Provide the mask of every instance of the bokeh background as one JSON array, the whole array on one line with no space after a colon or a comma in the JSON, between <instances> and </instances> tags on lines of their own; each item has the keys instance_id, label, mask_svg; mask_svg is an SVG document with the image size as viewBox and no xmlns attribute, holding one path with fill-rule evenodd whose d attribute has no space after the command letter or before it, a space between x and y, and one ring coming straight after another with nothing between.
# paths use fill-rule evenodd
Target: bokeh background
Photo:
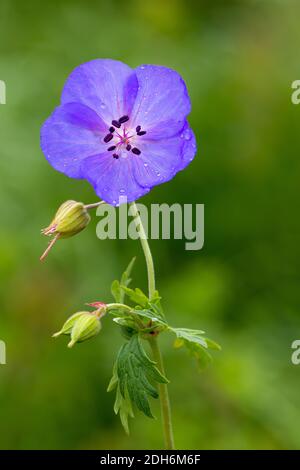
<instances>
[{"instance_id":1,"label":"bokeh background","mask_svg":"<svg viewBox=\"0 0 300 470\"><path fill-rule=\"evenodd\" d=\"M173 350L171 337L162 340L170 388L177 448L261 449L300 448L300 368L291 363L291 342L300 338L300 245L299 241L300 107L291 104L291 82L300 78L300 6L298 0L239 0L189 1L185 0L31 1L2 0L0 6L0 77L7 85L7 105L0 105L0 215L0 338L7 344L7 365L0 365L0 449L113 449L162 448L160 422L148 419L137 412L128 438L112 410L114 395L105 393L116 353L123 341L117 328L107 317L98 338L68 351L65 339L53 340L51 336L71 313L82 308L84 302L98 300L110 301L110 282L118 277L133 255L138 256L134 272L134 284L146 287L145 265L139 243L132 241L99 241L95 236L96 216L87 230L72 239L58 243L44 265L38 259L48 241L39 235L40 228L47 225L59 204L68 198L92 203L97 199L88 183L69 179L53 170L44 159L39 146L39 128L59 101L61 89L68 74L79 64L97 57L119 59L134 67L142 63L162 64L178 70L187 82L193 105L190 121L197 136L199 151L193 163L169 183L156 188L142 200L146 204L166 202L205 203L205 247L199 252L185 251L183 241L152 241L158 284L169 320L173 325L200 328L223 345L222 352L214 354L214 362L206 371L199 373L195 362L182 350ZM158 403L152 403L155 414L159 416Z\"/></svg>"}]
</instances>

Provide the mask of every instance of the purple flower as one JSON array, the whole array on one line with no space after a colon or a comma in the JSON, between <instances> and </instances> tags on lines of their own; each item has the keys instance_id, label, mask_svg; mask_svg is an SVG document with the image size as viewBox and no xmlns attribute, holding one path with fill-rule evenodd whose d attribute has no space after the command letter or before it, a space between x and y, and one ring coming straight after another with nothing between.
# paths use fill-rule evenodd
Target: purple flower
<instances>
[{"instance_id":1,"label":"purple flower","mask_svg":"<svg viewBox=\"0 0 300 470\"><path fill-rule=\"evenodd\" d=\"M62 93L61 104L45 122L41 131L41 147L49 163L57 170L73 178L86 179L92 184L97 195L105 201L113 205L118 205L119 197L126 197L128 202L132 202L148 192L154 186L170 180L179 171L185 168L195 156L196 150L195 137L186 119L191 109L190 101L184 81L177 72L162 66L142 65L133 70L122 62L106 59L97 59L81 65L72 72L65 85Z\"/></svg>"}]
</instances>

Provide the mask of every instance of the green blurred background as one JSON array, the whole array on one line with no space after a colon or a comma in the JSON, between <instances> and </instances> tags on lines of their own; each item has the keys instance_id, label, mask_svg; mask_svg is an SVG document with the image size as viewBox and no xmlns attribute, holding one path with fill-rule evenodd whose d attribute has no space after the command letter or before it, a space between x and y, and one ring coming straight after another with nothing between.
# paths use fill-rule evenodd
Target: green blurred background
<instances>
[{"instance_id":1,"label":"green blurred background","mask_svg":"<svg viewBox=\"0 0 300 470\"><path fill-rule=\"evenodd\" d=\"M0 77L7 85L7 105L0 105L0 202L1 220L0 243L0 338L7 344L7 365L0 365L0 449L113 449L160 448L162 444L160 422L148 419L138 413L131 425L131 435L127 438L112 410L114 396L105 392L116 353L123 341L116 326L107 317L98 338L68 350L64 339L54 341L51 336L71 313L81 308L85 301L110 300L110 282L118 277L132 256L138 255L134 273L134 283L146 287L145 265L139 243L132 241L99 241L95 236L96 218L80 236L58 243L44 265L38 259L48 240L39 235L40 229L48 224L59 204L68 198L92 203L97 199L88 183L69 179L51 168L43 157L39 145L40 126L59 102L61 89L68 74L79 64L98 57L119 59L134 67L142 63L162 64L176 69L186 79L193 105L190 121L198 139L198 155L192 164L169 183L156 188L141 201L147 203L205 203L205 247L199 252L185 251L183 241L152 241L158 283L168 317L173 325L200 328L222 344L223 351L214 355L214 363L204 372L198 373L197 366L184 351L172 349L172 338L162 339L173 409L177 448L240 449L267 448L300 448L300 367L291 364L291 342L300 337L300 246L299 241L300 107L291 104L291 82L300 78L299 54L300 38L300 6L298 0L222 0L189 2L185 0L69 1L0 1ZM159 416L158 403L152 403L155 414Z\"/></svg>"}]
</instances>

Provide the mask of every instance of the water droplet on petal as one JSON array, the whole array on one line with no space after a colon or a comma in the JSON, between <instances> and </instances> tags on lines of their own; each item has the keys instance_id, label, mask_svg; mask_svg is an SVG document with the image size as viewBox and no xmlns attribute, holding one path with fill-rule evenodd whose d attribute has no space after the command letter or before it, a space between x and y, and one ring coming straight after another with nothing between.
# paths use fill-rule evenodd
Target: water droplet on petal
<instances>
[{"instance_id":1,"label":"water droplet on petal","mask_svg":"<svg viewBox=\"0 0 300 470\"><path fill-rule=\"evenodd\" d=\"M101 110L102 109L105 109L106 107L106 105L102 102L100 105Z\"/></svg>"},{"instance_id":2,"label":"water droplet on petal","mask_svg":"<svg viewBox=\"0 0 300 470\"><path fill-rule=\"evenodd\" d=\"M144 167L147 168L148 166L148 164L146 163L144 163Z\"/></svg>"},{"instance_id":3,"label":"water droplet on petal","mask_svg":"<svg viewBox=\"0 0 300 470\"><path fill-rule=\"evenodd\" d=\"M186 140L190 140L191 138L191 133L189 129L187 129L186 131L185 129L184 135L184 139Z\"/></svg>"},{"instance_id":4,"label":"water droplet on petal","mask_svg":"<svg viewBox=\"0 0 300 470\"><path fill-rule=\"evenodd\" d=\"M126 193L125 192L125 189L121 189L118 191L122 194Z\"/></svg>"}]
</instances>

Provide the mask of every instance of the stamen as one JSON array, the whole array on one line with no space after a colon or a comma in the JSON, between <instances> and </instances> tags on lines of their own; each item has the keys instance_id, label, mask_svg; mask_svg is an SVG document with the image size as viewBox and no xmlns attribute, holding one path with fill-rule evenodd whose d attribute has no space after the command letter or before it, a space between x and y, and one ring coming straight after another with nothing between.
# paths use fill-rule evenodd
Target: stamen
<instances>
[{"instance_id":1,"label":"stamen","mask_svg":"<svg viewBox=\"0 0 300 470\"><path fill-rule=\"evenodd\" d=\"M128 121L129 119L130 118L126 115L122 116L119 120L119 123L122 124Z\"/></svg>"},{"instance_id":2,"label":"stamen","mask_svg":"<svg viewBox=\"0 0 300 470\"><path fill-rule=\"evenodd\" d=\"M121 140L117 143L108 147L107 151L113 151L118 150L125 147L127 151L132 151L136 155L140 155L141 151L136 147L132 147L132 144L128 141L135 135L129 135L124 126L120 131L122 124L126 122L130 119L128 115L124 115L117 120L112 120L111 123L112 124L109 128L109 132L104 138L104 142L107 143L111 141L113 137L117 137ZM140 125L136 126L136 131L137 135L142 136L146 134L146 131L142 131ZM118 159L120 158L119 154L114 153L112 158Z\"/></svg>"},{"instance_id":3,"label":"stamen","mask_svg":"<svg viewBox=\"0 0 300 470\"><path fill-rule=\"evenodd\" d=\"M107 143L113 138L113 134L111 133L110 133L106 135L104 139L104 142Z\"/></svg>"}]
</instances>

